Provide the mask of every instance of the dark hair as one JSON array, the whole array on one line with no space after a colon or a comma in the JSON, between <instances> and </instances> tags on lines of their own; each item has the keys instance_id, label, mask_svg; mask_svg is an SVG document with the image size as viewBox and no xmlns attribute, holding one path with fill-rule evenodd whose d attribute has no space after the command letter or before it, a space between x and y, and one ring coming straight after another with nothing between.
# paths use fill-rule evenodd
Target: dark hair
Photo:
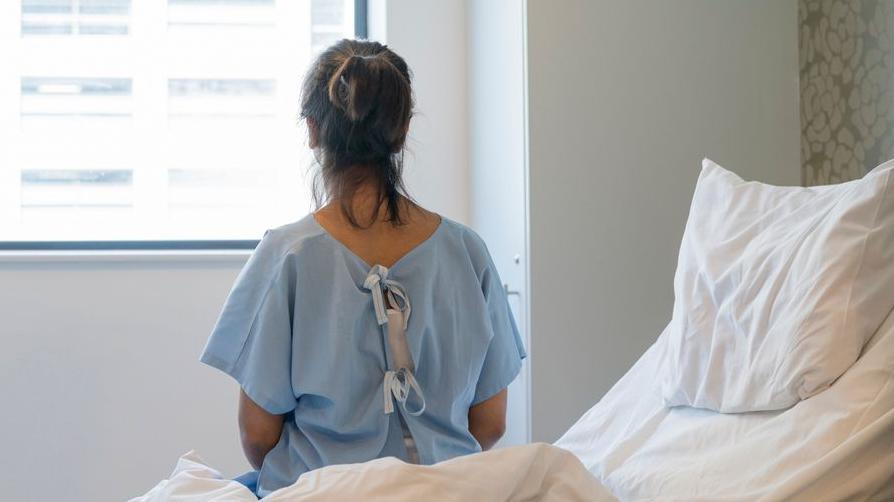
<instances>
[{"instance_id":1,"label":"dark hair","mask_svg":"<svg viewBox=\"0 0 894 502\"><path fill-rule=\"evenodd\" d=\"M405 61L386 46L380 43L345 39L334 44L319 55L306 75L301 92L301 118L311 122L316 132L319 148L316 156L320 169L314 179L313 197L318 208L336 197L340 200L342 212L353 226L361 227L351 205L352 198L361 184L373 178L378 186L379 207L387 203L387 220L398 226L405 221L399 204L401 195L408 198L402 175L404 145L414 104L410 82L411 74Z\"/></svg>"}]
</instances>

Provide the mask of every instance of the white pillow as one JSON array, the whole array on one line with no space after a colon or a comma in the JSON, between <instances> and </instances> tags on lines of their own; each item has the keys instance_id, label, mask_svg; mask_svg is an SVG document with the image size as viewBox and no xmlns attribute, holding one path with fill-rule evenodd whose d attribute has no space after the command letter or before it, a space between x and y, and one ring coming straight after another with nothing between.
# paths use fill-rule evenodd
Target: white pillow
<instances>
[{"instance_id":1,"label":"white pillow","mask_svg":"<svg viewBox=\"0 0 894 502\"><path fill-rule=\"evenodd\" d=\"M827 388L857 360L861 350L894 305L894 161L884 164L861 179L839 185L809 188L773 186L746 181L705 158L694 196L680 251L674 285L675 299L673 318L670 324L662 387L663 397L669 406L685 405L728 413L784 409Z\"/></svg>"}]
</instances>

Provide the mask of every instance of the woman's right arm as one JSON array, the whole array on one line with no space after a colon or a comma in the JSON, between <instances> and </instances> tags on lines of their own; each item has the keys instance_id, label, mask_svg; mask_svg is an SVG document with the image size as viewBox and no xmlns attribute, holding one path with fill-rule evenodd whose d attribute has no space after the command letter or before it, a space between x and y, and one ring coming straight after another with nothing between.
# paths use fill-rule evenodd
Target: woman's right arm
<instances>
[{"instance_id":1,"label":"woman's right arm","mask_svg":"<svg viewBox=\"0 0 894 502\"><path fill-rule=\"evenodd\" d=\"M266 455L275 447L281 436L284 420L284 416L271 414L250 399L242 389L240 391L238 419L242 446L245 455L252 467L259 470Z\"/></svg>"},{"instance_id":2,"label":"woman's right arm","mask_svg":"<svg viewBox=\"0 0 894 502\"><path fill-rule=\"evenodd\" d=\"M471 433L479 443L483 451L487 451L496 444L505 432L506 426L505 422L507 406L508 389L504 389L492 397L471 407L468 414L469 428Z\"/></svg>"}]
</instances>

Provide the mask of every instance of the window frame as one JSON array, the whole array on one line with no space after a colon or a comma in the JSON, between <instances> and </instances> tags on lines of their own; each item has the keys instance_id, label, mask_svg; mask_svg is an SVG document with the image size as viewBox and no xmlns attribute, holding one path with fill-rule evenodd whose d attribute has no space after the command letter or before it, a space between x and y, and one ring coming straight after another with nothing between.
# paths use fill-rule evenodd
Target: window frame
<instances>
[{"instance_id":1,"label":"window frame","mask_svg":"<svg viewBox=\"0 0 894 502\"><path fill-rule=\"evenodd\" d=\"M259 239L247 240L120 240L54 241L0 241L0 251L201 251L252 250L259 244ZM359 39L366 39L368 35L368 0L354 0L354 36Z\"/></svg>"}]
</instances>

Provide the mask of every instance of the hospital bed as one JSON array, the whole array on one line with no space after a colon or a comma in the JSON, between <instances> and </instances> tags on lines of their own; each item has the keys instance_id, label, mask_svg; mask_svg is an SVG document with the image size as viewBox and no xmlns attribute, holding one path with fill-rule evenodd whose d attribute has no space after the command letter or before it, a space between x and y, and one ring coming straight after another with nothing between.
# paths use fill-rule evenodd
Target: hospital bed
<instances>
[{"instance_id":1,"label":"hospital bed","mask_svg":"<svg viewBox=\"0 0 894 502\"><path fill-rule=\"evenodd\" d=\"M867 331L845 367L833 376L829 386L782 407L753 411L722 413L693 406L668 406L666 389L658 384L672 360L673 322L615 386L553 445L532 444L461 457L431 466L410 465L389 457L355 465L334 465L303 474L295 484L272 493L264 500L594 500L730 501L779 500L894 500L894 311L894 291L886 285L879 290L885 306L877 309L879 322ZM135 502L171 500L257 500L248 490L206 466L193 452L181 458L172 476ZM818 336L832 344L820 346L836 357L839 341L848 337L821 324ZM706 163L705 180L726 183L730 175ZM831 192L828 187L794 194L798 197L812 197ZM757 185L734 179L731 185L753 191ZM776 383L758 378L751 383L759 388L770 387ZM884 166L886 179L894 179L894 161ZM726 200L716 190L702 192L713 200ZM889 260L890 245L872 251ZM894 206L874 214L894 219ZM736 366L733 376L749 370L749 366ZM882 201L890 190L886 184L878 196ZM871 271L890 271L884 266L871 266ZM833 199L828 206L838 211L840 205ZM702 267L696 274L711 273ZM820 365L806 369L820 372ZM836 264L847 260L831 257ZM773 187L766 189L775 198Z\"/></svg>"}]
</instances>

